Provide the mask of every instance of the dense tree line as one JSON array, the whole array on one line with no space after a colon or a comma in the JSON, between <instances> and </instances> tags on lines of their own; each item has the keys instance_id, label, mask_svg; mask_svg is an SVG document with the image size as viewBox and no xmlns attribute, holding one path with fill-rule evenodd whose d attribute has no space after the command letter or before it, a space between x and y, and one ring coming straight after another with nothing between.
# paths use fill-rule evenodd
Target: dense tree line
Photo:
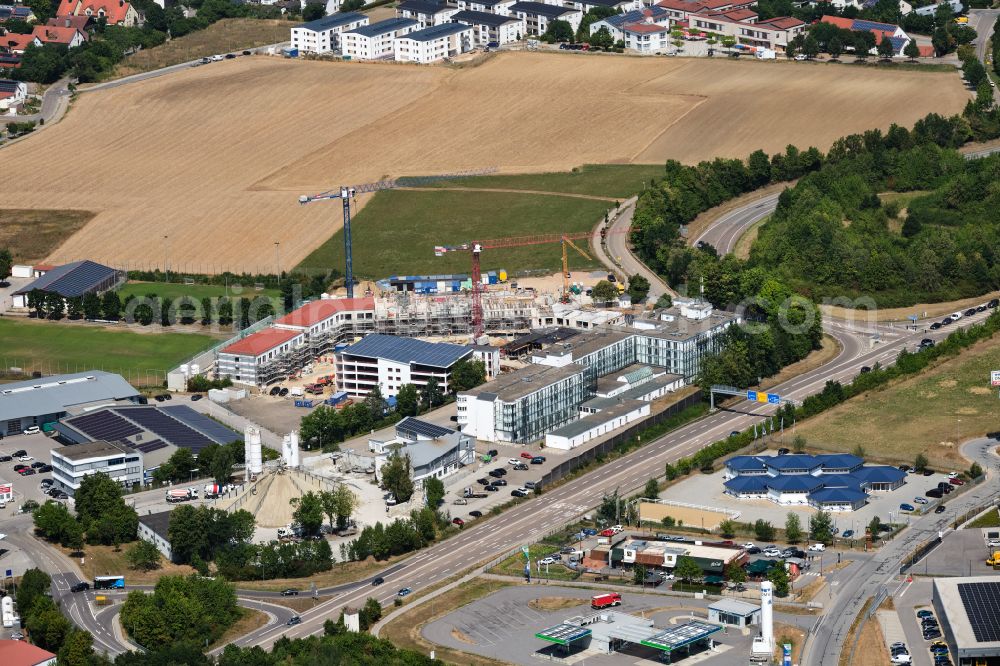
<instances>
[{"instance_id":1,"label":"dense tree line","mask_svg":"<svg viewBox=\"0 0 1000 666\"><path fill-rule=\"evenodd\" d=\"M68 74L84 82L96 81L105 76L128 55L142 49L155 47L163 43L168 37L175 38L205 28L223 18L281 18L279 8L245 3L233 3L228 0L189 0L185 4L198 10L196 16L188 17L184 15L184 8L179 5L163 9L152 0L133 0L132 5L146 17L143 27L108 26L103 18L97 20L90 29L92 38L77 47L69 48L61 44L45 44L40 47L30 46L25 50L20 68L0 71L3 76L25 81L51 83ZM35 0L33 10L41 24L54 15L58 6L58 0ZM31 32L31 27L26 24L15 28Z\"/></svg>"},{"instance_id":2,"label":"dense tree line","mask_svg":"<svg viewBox=\"0 0 1000 666\"><path fill-rule=\"evenodd\" d=\"M217 640L239 617L234 587L222 580L215 580L196 575L187 577L175 576L164 576L159 579L151 596L139 590L129 593L122 607L121 614L122 626L139 644L153 649L179 641L190 641L200 644Z\"/></svg>"},{"instance_id":3,"label":"dense tree line","mask_svg":"<svg viewBox=\"0 0 1000 666\"><path fill-rule=\"evenodd\" d=\"M873 296L880 307L892 307L973 296L1000 287L1000 217L997 213L1000 194L992 191L1000 169L1000 157L966 160L952 149L963 143L971 131L960 118L946 119L933 115L919 122L912 131L894 125L884 136L878 129L843 138L832 147L825 166L782 194L776 212L761 229L751 251L749 266L762 269L767 267L801 293L813 298ZM896 202L879 198L883 192L930 192L908 202L905 216Z\"/></svg>"},{"instance_id":4,"label":"dense tree line","mask_svg":"<svg viewBox=\"0 0 1000 666\"><path fill-rule=\"evenodd\" d=\"M174 561L178 563L195 565L200 568L200 563L214 561L221 551L240 546L247 543L252 539L255 525L253 513L241 509L231 513L210 507L204 506L182 505L172 511L168 531L168 536Z\"/></svg>"},{"instance_id":5,"label":"dense tree line","mask_svg":"<svg viewBox=\"0 0 1000 666\"><path fill-rule=\"evenodd\" d=\"M34 511L34 524L37 534L51 541L59 542L66 547L75 550L82 548L84 539L90 544L115 545L132 541L137 538L138 516L135 509L125 503L120 485L105 474L99 473L85 476L81 481L80 487L74 494L76 517L63 504L49 501Z\"/></svg>"},{"instance_id":6,"label":"dense tree line","mask_svg":"<svg viewBox=\"0 0 1000 666\"><path fill-rule=\"evenodd\" d=\"M444 529L448 524L447 519L432 508L425 507L411 512L410 518L397 520L384 525L380 522L364 528L358 537L348 546L347 553L351 560L364 560L370 557L380 560L417 550L431 544L437 537L439 529Z\"/></svg>"},{"instance_id":7,"label":"dense tree line","mask_svg":"<svg viewBox=\"0 0 1000 666\"><path fill-rule=\"evenodd\" d=\"M221 549L216 554L215 564L218 574L232 581L289 578L304 578L332 568L333 554L329 543L324 537L295 543L272 542L268 544L259 544L245 543Z\"/></svg>"}]
</instances>

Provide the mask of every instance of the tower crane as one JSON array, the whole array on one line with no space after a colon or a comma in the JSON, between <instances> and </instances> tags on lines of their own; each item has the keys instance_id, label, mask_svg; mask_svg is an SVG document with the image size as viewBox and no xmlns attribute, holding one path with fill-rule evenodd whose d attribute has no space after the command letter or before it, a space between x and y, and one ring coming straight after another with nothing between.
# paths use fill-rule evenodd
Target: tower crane
<instances>
[{"instance_id":1,"label":"tower crane","mask_svg":"<svg viewBox=\"0 0 1000 666\"><path fill-rule=\"evenodd\" d=\"M553 243L562 243L563 300L568 302L569 296L568 262L566 248L567 244L589 260L590 256L571 241L593 237L592 231L557 234L549 234L502 238L483 241L472 241L456 245L441 245L435 247L435 255L440 257L449 252L466 251L471 253L472 267L471 273L472 289L472 324L474 335L478 338L484 331L480 255L484 249L496 249ZM603 226L600 231L602 241L608 234L621 233L628 233L630 229L610 230Z\"/></svg>"},{"instance_id":2,"label":"tower crane","mask_svg":"<svg viewBox=\"0 0 1000 666\"><path fill-rule=\"evenodd\" d=\"M298 202L303 205L318 201L338 199L342 200L345 250L345 273L348 298L353 298L353 288L354 284L351 231L351 216L350 203L357 195L404 187L416 187L433 182L485 175L498 171L494 166L489 168L461 171L455 173L413 177L399 177L361 185L346 186L313 195L301 195Z\"/></svg>"}]
</instances>

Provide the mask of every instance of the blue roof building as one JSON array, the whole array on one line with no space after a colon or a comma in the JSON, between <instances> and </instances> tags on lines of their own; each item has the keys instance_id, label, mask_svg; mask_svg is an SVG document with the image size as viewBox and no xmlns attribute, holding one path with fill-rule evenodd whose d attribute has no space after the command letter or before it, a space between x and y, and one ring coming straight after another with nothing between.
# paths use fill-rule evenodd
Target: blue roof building
<instances>
[{"instance_id":1,"label":"blue roof building","mask_svg":"<svg viewBox=\"0 0 1000 666\"><path fill-rule=\"evenodd\" d=\"M470 346L445 343L433 343L415 339L381 334L372 334L336 353L337 378L337 388L355 397L366 397L377 385L385 397L395 397L400 387L406 384L413 384L421 391L432 379L443 393L448 392L451 372L455 364L461 360L473 358L475 350Z\"/></svg>"},{"instance_id":2,"label":"blue roof building","mask_svg":"<svg viewBox=\"0 0 1000 666\"><path fill-rule=\"evenodd\" d=\"M765 497L781 505L809 505L829 511L851 511L866 505L868 493L894 491L905 483L905 472L890 466L866 466L860 457L848 454L801 455L801 454L771 456L735 456L726 462L724 487L727 494L746 499Z\"/></svg>"}]
</instances>

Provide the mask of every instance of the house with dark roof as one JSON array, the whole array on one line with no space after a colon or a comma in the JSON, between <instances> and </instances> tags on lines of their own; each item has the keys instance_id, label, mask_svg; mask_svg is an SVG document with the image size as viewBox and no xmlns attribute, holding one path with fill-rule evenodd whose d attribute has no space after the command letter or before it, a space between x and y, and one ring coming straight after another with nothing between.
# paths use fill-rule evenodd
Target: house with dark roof
<instances>
[{"instance_id":1,"label":"house with dark roof","mask_svg":"<svg viewBox=\"0 0 1000 666\"><path fill-rule=\"evenodd\" d=\"M435 2L431 0L404 0L398 4L396 9L397 17L415 20L420 30L450 22L455 14L460 10L456 7L442 2Z\"/></svg>"},{"instance_id":2,"label":"house with dark roof","mask_svg":"<svg viewBox=\"0 0 1000 666\"><path fill-rule=\"evenodd\" d=\"M38 19L34 14L31 7L22 5L9 5L5 4L0 6L0 23L5 23L10 20L21 20L30 23L34 22Z\"/></svg>"},{"instance_id":3,"label":"house with dark roof","mask_svg":"<svg viewBox=\"0 0 1000 666\"><path fill-rule=\"evenodd\" d=\"M27 99L27 84L23 82L6 79L0 79L0 111L5 112L18 107Z\"/></svg>"},{"instance_id":4,"label":"house with dark roof","mask_svg":"<svg viewBox=\"0 0 1000 666\"><path fill-rule=\"evenodd\" d=\"M902 28L894 24L824 15L819 21L836 26L842 29L857 32L871 32L875 37L876 48L871 51L872 55L876 54L878 46L885 38L892 43L894 56L899 57L911 39Z\"/></svg>"},{"instance_id":5,"label":"house with dark roof","mask_svg":"<svg viewBox=\"0 0 1000 666\"><path fill-rule=\"evenodd\" d=\"M564 5L581 11L585 14L592 9L599 7L603 7L613 9L618 12L625 12L639 10L644 6L641 0L565 0Z\"/></svg>"},{"instance_id":6,"label":"house with dark roof","mask_svg":"<svg viewBox=\"0 0 1000 666\"><path fill-rule=\"evenodd\" d=\"M384 396L395 396L402 385L411 383L421 390L433 379L443 392L447 392L453 367L458 361L473 358L474 350L471 346L443 343L434 343L416 339L373 333L354 344L335 352L337 389L357 397L365 397L374 387L379 386Z\"/></svg>"},{"instance_id":7,"label":"house with dark roof","mask_svg":"<svg viewBox=\"0 0 1000 666\"><path fill-rule=\"evenodd\" d=\"M891 466L866 466L860 457L848 454L803 455L803 454L770 456L735 456L726 461L724 475L725 493L743 499L767 499L781 505L808 505L828 511L850 511L859 509L867 503L868 494L872 492L889 492L897 489L905 483L905 472Z\"/></svg>"},{"instance_id":8,"label":"house with dark roof","mask_svg":"<svg viewBox=\"0 0 1000 666\"><path fill-rule=\"evenodd\" d=\"M395 56L394 45L396 37L401 37L419 28L418 22L411 18L394 17L345 32L341 37L342 41L341 51L343 56L363 60L392 60Z\"/></svg>"},{"instance_id":9,"label":"house with dark roof","mask_svg":"<svg viewBox=\"0 0 1000 666\"><path fill-rule=\"evenodd\" d=\"M458 56L471 50L474 46L473 28L465 23L455 22L434 25L397 37L394 43L394 57L397 62L411 62L427 64Z\"/></svg>"},{"instance_id":10,"label":"house with dark roof","mask_svg":"<svg viewBox=\"0 0 1000 666\"><path fill-rule=\"evenodd\" d=\"M27 308L28 295L34 290L58 294L64 298L82 297L88 294L100 294L115 288L126 279L124 272L87 260L62 265L49 270L28 285L12 293L14 308Z\"/></svg>"},{"instance_id":11,"label":"house with dark roof","mask_svg":"<svg viewBox=\"0 0 1000 666\"><path fill-rule=\"evenodd\" d=\"M460 470L465 466L475 463L475 439L457 431L408 416L396 425L394 438L387 440L369 439L369 450L377 455L375 467L377 478L380 473L381 468L394 453L406 454L410 457L411 477L415 483L427 478L442 478Z\"/></svg>"},{"instance_id":12,"label":"house with dark roof","mask_svg":"<svg viewBox=\"0 0 1000 666\"><path fill-rule=\"evenodd\" d=\"M369 19L366 15L356 12L338 12L310 22L299 24L291 28L291 48L297 49L303 53L329 53L340 49L340 34L369 24Z\"/></svg>"},{"instance_id":13,"label":"house with dark roof","mask_svg":"<svg viewBox=\"0 0 1000 666\"><path fill-rule=\"evenodd\" d=\"M653 52L666 48L669 42L670 22L670 14L663 8L655 5L651 7L615 15L592 23L590 29L591 36L603 28L607 29L614 41L625 41L626 48L642 52Z\"/></svg>"},{"instance_id":14,"label":"house with dark roof","mask_svg":"<svg viewBox=\"0 0 1000 666\"><path fill-rule=\"evenodd\" d=\"M168 561L172 561L172 550L169 538L169 526L172 509L162 512L139 515L138 531L138 538L153 544Z\"/></svg>"},{"instance_id":15,"label":"house with dark roof","mask_svg":"<svg viewBox=\"0 0 1000 666\"><path fill-rule=\"evenodd\" d=\"M578 30L583 17L583 12L577 9L531 1L520 1L511 6L511 14L526 21L527 34L534 35L541 35L546 32L550 23L555 20L561 20L569 23L574 32Z\"/></svg>"},{"instance_id":16,"label":"house with dark roof","mask_svg":"<svg viewBox=\"0 0 1000 666\"><path fill-rule=\"evenodd\" d=\"M475 43L480 46L485 46L491 43L502 45L519 41L526 33L526 24L524 20L516 17L475 10L460 10L452 17L453 21L472 26Z\"/></svg>"}]
</instances>

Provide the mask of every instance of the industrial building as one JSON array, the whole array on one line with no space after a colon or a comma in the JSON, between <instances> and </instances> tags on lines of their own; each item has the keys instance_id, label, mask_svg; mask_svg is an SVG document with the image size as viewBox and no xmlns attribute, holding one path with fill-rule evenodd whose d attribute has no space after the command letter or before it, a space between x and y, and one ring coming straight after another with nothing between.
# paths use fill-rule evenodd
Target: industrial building
<instances>
[{"instance_id":1,"label":"industrial building","mask_svg":"<svg viewBox=\"0 0 1000 666\"><path fill-rule=\"evenodd\" d=\"M336 351L336 380L338 389L356 397L364 397L378 385L385 397L393 397L404 384L412 384L421 390L433 379L443 393L448 391L452 368L460 360L474 358L475 351L471 346L446 343L433 343L415 339L378 334L372 334L356 343Z\"/></svg>"},{"instance_id":2,"label":"industrial building","mask_svg":"<svg viewBox=\"0 0 1000 666\"><path fill-rule=\"evenodd\" d=\"M140 394L119 375L94 370L88 372L59 375L0 385L0 435L15 435L32 426L47 429L47 425L55 422L71 413L76 413L94 405L140 402Z\"/></svg>"},{"instance_id":3,"label":"industrial building","mask_svg":"<svg viewBox=\"0 0 1000 666\"><path fill-rule=\"evenodd\" d=\"M994 666L1000 663L1000 576L977 576L973 577L938 577L933 580L932 602L948 645L959 666L983 665Z\"/></svg>"},{"instance_id":4,"label":"industrial building","mask_svg":"<svg viewBox=\"0 0 1000 666\"><path fill-rule=\"evenodd\" d=\"M64 298L81 297L91 293L100 294L113 289L126 280L124 272L87 260L83 260L51 268L35 280L12 294L12 304L14 308L28 308L28 294L36 290L48 293L56 293Z\"/></svg>"},{"instance_id":5,"label":"industrial building","mask_svg":"<svg viewBox=\"0 0 1000 666\"><path fill-rule=\"evenodd\" d=\"M726 494L742 499L766 499L781 505L808 505L827 511L852 511L862 508L867 502L869 492L889 492L897 489L905 483L906 472L890 466L865 466L862 458L848 454L810 455L794 454L774 456L735 456L725 462L724 485Z\"/></svg>"},{"instance_id":6,"label":"industrial building","mask_svg":"<svg viewBox=\"0 0 1000 666\"><path fill-rule=\"evenodd\" d=\"M55 486L67 494L74 495L84 477L96 473L103 473L121 485L124 489L130 489L135 485L140 485L144 482L143 452L121 443L99 440L91 442L55 448L51 451L52 478Z\"/></svg>"},{"instance_id":7,"label":"industrial building","mask_svg":"<svg viewBox=\"0 0 1000 666\"><path fill-rule=\"evenodd\" d=\"M243 439L242 435L195 411L185 405L151 406L118 406L101 408L82 414L65 418L52 426L58 440L68 444L67 449L93 442L103 441L126 446L142 454L143 480L148 481L152 473L179 448L187 448L196 454L210 444L226 444Z\"/></svg>"},{"instance_id":8,"label":"industrial building","mask_svg":"<svg viewBox=\"0 0 1000 666\"><path fill-rule=\"evenodd\" d=\"M301 53L314 53L318 54L329 53L340 49L340 35L344 32L352 30L369 24L369 19L366 15L355 12L345 12L332 14L316 20L294 26L291 30L291 48L296 49Z\"/></svg>"},{"instance_id":9,"label":"industrial building","mask_svg":"<svg viewBox=\"0 0 1000 666\"><path fill-rule=\"evenodd\" d=\"M475 462L475 440L469 436L454 430L408 416L396 424L395 433L396 437L386 441L373 439L369 439L369 450L376 454L376 475L392 454L409 455L413 482L420 482L427 478L443 478Z\"/></svg>"},{"instance_id":10,"label":"industrial building","mask_svg":"<svg viewBox=\"0 0 1000 666\"><path fill-rule=\"evenodd\" d=\"M172 561L172 550L169 538L169 526L172 510L162 511L139 516L138 533L138 538L153 544L168 561Z\"/></svg>"}]
</instances>

